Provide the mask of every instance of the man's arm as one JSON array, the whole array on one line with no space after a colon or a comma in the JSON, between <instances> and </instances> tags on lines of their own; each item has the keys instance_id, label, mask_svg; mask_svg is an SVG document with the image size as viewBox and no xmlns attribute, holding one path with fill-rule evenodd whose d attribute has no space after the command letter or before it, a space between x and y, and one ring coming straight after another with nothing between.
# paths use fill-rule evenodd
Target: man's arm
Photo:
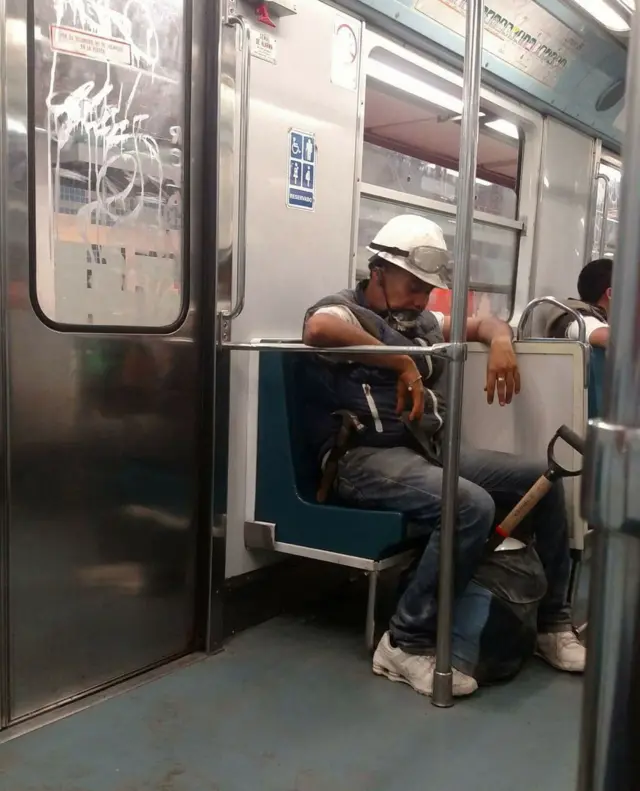
<instances>
[{"instance_id":1,"label":"man's arm","mask_svg":"<svg viewBox=\"0 0 640 791\"><path fill-rule=\"evenodd\" d=\"M609 326L601 327L592 331L588 338L588 342L593 346L602 348L606 348L608 346L609 338Z\"/></svg>"},{"instance_id":2,"label":"man's arm","mask_svg":"<svg viewBox=\"0 0 640 791\"><path fill-rule=\"evenodd\" d=\"M385 345L368 333L357 323L352 323L336 315L322 312L314 314L308 318L305 324L303 336L303 342L309 346L320 347L366 346L380 346ZM375 367L383 367L399 372L407 365L411 358L405 355L384 355L367 354L359 356L355 355L349 359Z\"/></svg>"},{"instance_id":3,"label":"man's arm","mask_svg":"<svg viewBox=\"0 0 640 791\"><path fill-rule=\"evenodd\" d=\"M490 348L487 367L487 378L485 388L488 403L492 404L497 389L500 406L511 403L513 395L520 392L520 379L515 352L513 348L513 336L512 331L508 323L490 316L481 318L469 317L467 321L466 341L471 342L482 342ZM449 316L445 316L443 324L443 335L448 342L450 336L451 320Z\"/></svg>"},{"instance_id":4,"label":"man's arm","mask_svg":"<svg viewBox=\"0 0 640 791\"><path fill-rule=\"evenodd\" d=\"M473 317L467 318L467 325L466 340L469 342L481 342L489 346L496 340L508 341L511 345L513 336L512 331L508 323L494 317L490 316L481 318ZM445 316L442 329L444 337L447 342L450 338L451 320L450 316Z\"/></svg>"},{"instance_id":5,"label":"man's arm","mask_svg":"<svg viewBox=\"0 0 640 791\"><path fill-rule=\"evenodd\" d=\"M608 346L609 338L609 325L593 316L584 316L587 342L592 346L596 347L605 348ZM579 327L577 321L572 321L568 327L566 333L566 337L571 340L578 340L579 336Z\"/></svg>"},{"instance_id":6,"label":"man's arm","mask_svg":"<svg viewBox=\"0 0 640 791\"><path fill-rule=\"evenodd\" d=\"M380 341L365 331L360 325L326 312L318 312L311 315L305 323L303 334L303 342L309 346L318 347L368 346L384 346ZM374 367L381 367L395 371L398 376L398 411L403 412L406 396L409 395L413 403L410 419L417 419L422 415L424 408L424 390L420 373L414 361L409 355L377 354L349 355L350 360Z\"/></svg>"}]
</instances>

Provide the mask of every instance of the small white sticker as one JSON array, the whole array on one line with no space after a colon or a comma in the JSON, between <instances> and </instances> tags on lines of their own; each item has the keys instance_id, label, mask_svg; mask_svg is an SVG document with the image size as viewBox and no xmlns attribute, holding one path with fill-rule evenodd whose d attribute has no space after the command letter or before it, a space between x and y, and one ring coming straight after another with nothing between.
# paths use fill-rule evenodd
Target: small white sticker
<instances>
[{"instance_id":1,"label":"small white sticker","mask_svg":"<svg viewBox=\"0 0 640 791\"><path fill-rule=\"evenodd\" d=\"M359 38L353 23L340 15L337 15L334 22L334 30L332 50L331 75L331 82L336 85L353 91L357 90L358 66Z\"/></svg>"},{"instance_id":2,"label":"small white sticker","mask_svg":"<svg viewBox=\"0 0 640 791\"><path fill-rule=\"evenodd\" d=\"M276 39L263 31L259 31L252 43L252 55L257 58L273 65L277 64L276 51Z\"/></svg>"},{"instance_id":3,"label":"small white sticker","mask_svg":"<svg viewBox=\"0 0 640 791\"><path fill-rule=\"evenodd\" d=\"M131 65L132 60L131 45L123 40L99 36L79 29L55 25L50 25L50 37L51 47L55 51L122 65Z\"/></svg>"}]
</instances>

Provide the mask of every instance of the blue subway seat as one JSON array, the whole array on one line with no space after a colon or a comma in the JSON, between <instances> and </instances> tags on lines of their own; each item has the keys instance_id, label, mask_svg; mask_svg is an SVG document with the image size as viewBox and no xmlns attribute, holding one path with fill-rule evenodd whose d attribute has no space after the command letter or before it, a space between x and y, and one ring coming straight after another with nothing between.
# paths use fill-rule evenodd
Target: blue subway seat
<instances>
[{"instance_id":1,"label":"blue subway seat","mask_svg":"<svg viewBox=\"0 0 640 791\"><path fill-rule=\"evenodd\" d=\"M255 518L259 521L274 523L276 527L276 541L363 558L376 560L393 555L412 544L407 532L407 521L401 513L351 508L337 501L320 505L315 499L319 479L318 463L307 442L304 421L305 394L300 375L303 354L274 352L263 352L260 356L257 472Z\"/></svg>"},{"instance_id":2,"label":"blue subway seat","mask_svg":"<svg viewBox=\"0 0 640 791\"><path fill-rule=\"evenodd\" d=\"M588 392L588 411L589 419L593 419L602 416L603 404L603 387L605 371L605 349L592 347L590 355Z\"/></svg>"}]
</instances>

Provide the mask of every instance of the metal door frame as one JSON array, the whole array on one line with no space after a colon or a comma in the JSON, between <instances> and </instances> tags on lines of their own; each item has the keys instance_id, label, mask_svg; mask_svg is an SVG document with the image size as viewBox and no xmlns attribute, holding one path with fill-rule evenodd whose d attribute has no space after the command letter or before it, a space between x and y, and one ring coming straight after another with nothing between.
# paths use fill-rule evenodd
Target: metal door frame
<instances>
[{"instance_id":1,"label":"metal door frame","mask_svg":"<svg viewBox=\"0 0 640 791\"><path fill-rule=\"evenodd\" d=\"M193 228L193 238L197 237L199 248L201 281L200 296L200 391L202 397L200 431L200 453L198 497L198 515L199 531L197 547L196 624L197 648L210 653L221 648L223 637L222 608L222 587L224 582L225 534L219 527L217 513L226 509L226 503L218 504L215 497L215 482L219 476L226 477L226 470L218 470L215 463L216 442L225 440L217 433L220 391L225 387L224 373L220 374L220 358L216 352L219 327L217 320L218 281L221 256L217 218L219 197L220 101L222 3L192 0L193 17L192 40L193 73L201 75L199 92L194 82L192 92L191 123L192 135L200 133L199 147L203 163L201 180L192 179L191 205L200 207L198 214L198 228ZM215 251L212 256L204 251Z\"/></svg>"},{"instance_id":2,"label":"metal door frame","mask_svg":"<svg viewBox=\"0 0 640 791\"><path fill-rule=\"evenodd\" d=\"M6 83L6 13L5 0L0 0L0 728L6 727L8 713L9 692L7 656L8 620L7 595L8 583L8 552L7 529L8 520L7 451L6 433L7 429L6 400L5 382L7 381L6 370L6 283L4 262L7 254L5 231L6 226L4 186L6 182L6 174L7 152L5 144L6 123L5 118L5 102L4 87Z\"/></svg>"},{"instance_id":3,"label":"metal door frame","mask_svg":"<svg viewBox=\"0 0 640 791\"><path fill-rule=\"evenodd\" d=\"M11 648L9 618L9 535L10 500L9 411L9 383L7 297L10 261L16 250L28 258L30 250L28 181L26 169L16 167L16 163L26 165L29 157L27 73L28 56L27 47L27 14L20 0L0 0L0 87L4 91L0 98L0 398L0 462L2 466L0 495L2 506L0 520L0 727L6 727L9 723L11 705L10 678L10 662ZM13 211L10 223L8 209L9 203L20 208ZM23 171L23 179L19 180L19 173Z\"/></svg>"}]
</instances>

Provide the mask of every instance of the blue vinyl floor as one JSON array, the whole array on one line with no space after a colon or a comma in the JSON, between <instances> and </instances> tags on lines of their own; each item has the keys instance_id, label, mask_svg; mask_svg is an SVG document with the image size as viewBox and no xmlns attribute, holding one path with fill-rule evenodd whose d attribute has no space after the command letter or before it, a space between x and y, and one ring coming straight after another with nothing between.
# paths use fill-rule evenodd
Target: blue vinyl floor
<instances>
[{"instance_id":1,"label":"blue vinyl floor","mask_svg":"<svg viewBox=\"0 0 640 791\"><path fill-rule=\"evenodd\" d=\"M297 616L276 618L233 639L222 653L177 671L0 746L0 791L423 791L571 791L575 789L582 680L553 671L535 659L514 682L482 690L449 710L439 710L409 688L372 675L360 632Z\"/></svg>"}]
</instances>

